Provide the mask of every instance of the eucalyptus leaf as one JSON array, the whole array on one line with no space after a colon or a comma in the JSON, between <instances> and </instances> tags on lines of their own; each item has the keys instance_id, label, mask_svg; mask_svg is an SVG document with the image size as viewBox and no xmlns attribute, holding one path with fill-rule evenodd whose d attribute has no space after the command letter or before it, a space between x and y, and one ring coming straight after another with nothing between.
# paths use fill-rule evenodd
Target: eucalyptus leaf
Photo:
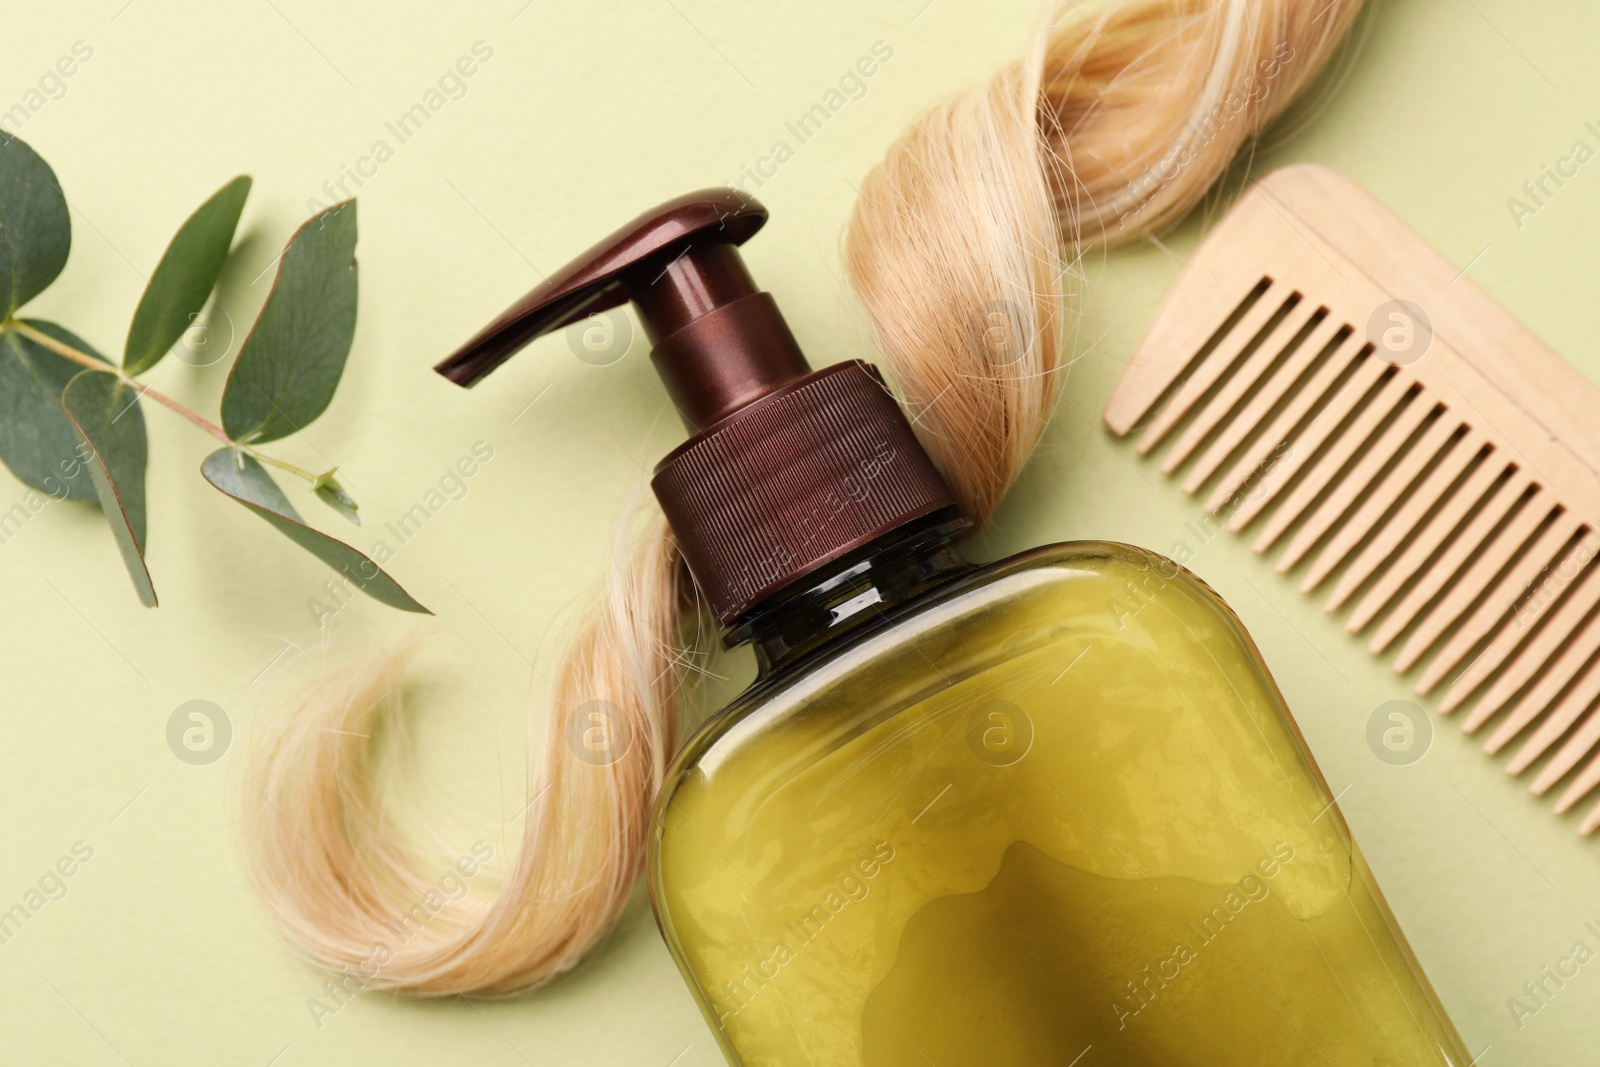
<instances>
[{"instance_id":1,"label":"eucalyptus leaf","mask_svg":"<svg viewBox=\"0 0 1600 1067\"><path fill-rule=\"evenodd\" d=\"M249 176L239 176L221 188L188 218L172 240L148 282L130 326L123 361L124 371L133 376L156 365L182 336L205 305L222 272L244 204L252 184Z\"/></svg>"},{"instance_id":2,"label":"eucalyptus leaf","mask_svg":"<svg viewBox=\"0 0 1600 1067\"><path fill-rule=\"evenodd\" d=\"M69 209L52 169L26 142L0 130L0 320L11 316L17 309L48 287L61 272L67 261L71 238Z\"/></svg>"},{"instance_id":3,"label":"eucalyptus leaf","mask_svg":"<svg viewBox=\"0 0 1600 1067\"><path fill-rule=\"evenodd\" d=\"M340 483L329 473L319 477L313 487L316 496L353 524L359 526L361 522L358 512L358 505Z\"/></svg>"},{"instance_id":4,"label":"eucalyptus leaf","mask_svg":"<svg viewBox=\"0 0 1600 1067\"><path fill-rule=\"evenodd\" d=\"M25 484L58 499L95 499L97 495L89 470L79 452L79 436L62 408L61 397L64 386L84 368L58 355L10 327L0 328L0 459ZM97 359L105 359L88 344L61 326L41 320L21 320L24 324Z\"/></svg>"},{"instance_id":5,"label":"eucalyptus leaf","mask_svg":"<svg viewBox=\"0 0 1600 1067\"><path fill-rule=\"evenodd\" d=\"M230 373L222 399L222 424L233 441L256 443L278 439L301 430L325 411L339 382L353 339L357 311L356 204L352 199L314 215L292 237L281 258L273 288Z\"/></svg>"},{"instance_id":6,"label":"eucalyptus leaf","mask_svg":"<svg viewBox=\"0 0 1600 1067\"><path fill-rule=\"evenodd\" d=\"M85 459L103 510L140 599L145 606L154 607L158 602L143 556L146 531L144 474L147 455L145 428L135 389L123 383L113 371L84 370L67 383L61 398L62 407L87 446Z\"/></svg>"},{"instance_id":7,"label":"eucalyptus leaf","mask_svg":"<svg viewBox=\"0 0 1600 1067\"><path fill-rule=\"evenodd\" d=\"M233 448L223 448L211 454L202 462L201 473L215 488L249 508L279 531L345 576L358 588L386 605L407 611L430 614L429 610L414 599L370 558L350 546L306 526L274 480L252 456Z\"/></svg>"}]
</instances>

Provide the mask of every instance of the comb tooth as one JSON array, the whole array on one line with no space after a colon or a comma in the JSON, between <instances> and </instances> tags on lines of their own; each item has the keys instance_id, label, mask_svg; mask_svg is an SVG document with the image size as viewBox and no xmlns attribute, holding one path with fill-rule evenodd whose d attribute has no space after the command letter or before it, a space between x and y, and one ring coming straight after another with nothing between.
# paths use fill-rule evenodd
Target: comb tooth
<instances>
[{"instance_id":1,"label":"comb tooth","mask_svg":"<svg viewBox=\"0 0 1600 1067\"><path fill-rule=\"evenodd\" d=\"M1518 670L1509 671L1498 680L1479 704L1491 704L1490 714L1518 691L1526 680L1523 676L1543 670L1537 681L1486 745L1486 751L1495 752L1540 713L1585 666L1594 652L1600 648L1600 614L1588 619L1563 652L1550 664L1539 662L1534 672ZM1580 615L1600 599L1600 580L1589 582L1582 596L1574 597L1564 608L1571 608ZM1568 628L1557 617L1540 636L1540 642L1556 647ZM1531 648L1526 657L1531 660L1548 653L1541 648L1537 654Z\"/></svg>"},{"instance_id":2,"label":"comb tooth","mask_svg":"<svg viewBox=\"0 0 1600 1067\"><path fill-rule=\"evenodd\" d=\"M1600 755L1596 755L1569 787L1554 809L1557 814L1562 814L1600 783ZM1600 804L1585 817L1579 829L1580 834L1588 835L1600 824Z\"/></svg>"},{"instance_id":3,"label":"comb tooth","mask_svg":"<svg viewBox=\"0 0 1600 1067\"><path fill-rule=\"evenodd\" d=\"M1301 586L1302 593L1311 593L1378 524L1391 510L1428 464L1450 441L1459 426L1446 415L1441 413L1428 427L1416 443L1384 478L1376 484L1368 497L1317 556ZM1392 547L1410 528L1396 530L1391 526L1387 541ZM1326 609L1332 611L1343 601L1330 601ZM1424 417L1432 412L1423 407Z\"/></svg>"},{"instance_id":4,"label":"comb tooth","mask_svg":"<svg viewBox=\"0 0 1600 1067\"><path fill-rule=\"evenodd\" d=\"M1573 679L1586 669L1594 652L1600 645L1600 619L1591 620L1574 642L1522 698L1484 746L1487 753L1495 754L1539 716ZM1517 774L1570 724L1570 718L1550 728L1554 731L1544 743L1526 748L1512 760L1508 769ZM1513 689L1500 698L1502 702L1517 690ZM1580 704L1571 710L1574 716L1584 705ZM1595 682L1600 683L1600 674L1596 674ZM1552 716L1552 722L1560 716ZM1538 736L1544 736L1543 728Z\"/></svg>"},{"instance_id":5,"label":"comb tooth","mask_svg":"<svg viewBox=\"0 0 1600 1067\"><path fill-rule=\"evenodd\" d=\"M1516 625L1507 626L1461 676L1441 700L1439 711L1447 714L1459 706L1504 663L1504 670L1480 699L1462 726L1465 732L1473 732L1496 713L1526 683L1549 667L1540 679L1539 686L1559 676L1561 682L1546 695L1546 700L1554 696L1587 657L1587 651L1563 675L1565 653L1553 664L1549 662L1569 636L1575 640L1569 651L1582 645L1592 631L1595 641L1600 643L1600 616L1579 631L1578 627L1600 599L1600 580L1584 580L1590 576L1587 570L1573 581L1579 587L1564 599L1545 626L1512 655L1529 630L1520 618ZM1502 738L1504 725L1485 747L1493 754L1521 728L1522 723Z\"/></svg>"},{"instance_id":6,"label":"comb tooth","mask_svg":"<svg viewBox=\"0 0 1600 1067\"><path fill-rule=\"evenodd\" d=\"M1291 451L1278 462L1270 482L1263 482L1258 492L1241 506L1230 519L1228 528L1236 532L1243 529L1270 504L1299 471L1315 459L1322 444L1329 439L1390 367L1367 354L1342 389L1328 400L1326 405L1291 442ZM1273 435L1278 441L1287 439Z\"/></svg>"},{"instance_id":7,"label":"comb tooth","mask_svg":"<svg viewBox=\"0 0 1600 1067\"><path fill-rule=\"evenodd\" d=\"M1233 376L1202 409L1164 458L1161 469L1170 474L1178 468L1233 409L1242 397L1281 356L1285 348L1309 326L1314 318L1326 315L1326 309L1313 306L1302 300L1293 310L1282 318L1277 327L1259 343ZM1236 353L1226 361L1231 364L1237 357ZM1251 340L1245 337L1239 348Z\"/></svg>"},{"instance_id":8,"label":"comb tooth","mask_svg":"<svg viewBox=\"0 0 1600 1067\"><path fill-rule=\"evenodd\" d=\"M1200 399L1236 362L1243 351L1259 341L1265 346L1268 328L1281 311L1291 311L1299 298L1299 293L1292 293L1281 302L1264 296L1251 307L1228 335L1193 371L1175 395L1150 424L1136 446L1139 454L1148 454L1162 441Z\"/></svg>"},{"instance_id":9,"label":"comb tooth","mask_svg":"<svg viewBox=\"0 0 1600 1067\"><path fill-rule=\"evenodd\" d=\"M1299 483L1270 517L1252 547L1255 552L1266 552L1282 535L1340 475L1350 461L1372 438L1383 420L1406 404L1410 397L1409 382L1397 375L1381 379L1370 401L1343 431L1337 428L1326 440L1326 448L1312 461ZM1293 565L1280 563L1277 570L1284 573ZM1363 401L1358 396L1351 412Z\"/></svg>"},{"instance_id":10,"label":"comb tooth","mask_svg":"<svg viewBox=\"0 0 1600 1067\"><path fill-rule=\"evenodd\" d=\"M1593 832L1596 828L1600 828L1600 804L1593 808L1580 825L1579 832L1581 835L1586 836Z\"/></svg>"},{"instance_id":11,"label":"comb tooth","mask_svg":"<svg viewBox=\"0 0 1600 1067\"><path fill-rule=\"evenodd\" d=\"M1445 570L1440 560L1432 560L1433 556L1479 502L1491 503L1503 488L1496 483L1502 472L1487 458L1467 478L1458 492L1449 495L1412 541L1356 606L1346 626L1347 632L1358 633L1392 600L1412 577L1426 571L1427 578L1438 577L1432 589L1437 590L1452 571ZM1422 598L1387 637L1370 642L1369 651L1380 653L1426 600Z\"/></svg>"},{"instance_id":12,"label":"comb tooth","mask_svg":"<svg viewBox=\"0 0 1600 1067\"><path fill-rule=\"evenodd\" d=\"M1369 543L1341 577L1325 608L1329 612L1337 610L1387 561L1419 526L1481 451L1484 443L1480 435L1469 432L1449 449L1437 465L1409 497L1385 528L1388 536ZM1364 620L1350 631L1356 632L1366 624ZM1421 556L1415 563L1419 566L1426 556ZM1463 488L1462 493L1469 492L1470 486Z\"/></svg>"},{"instance_id":13,"label":"comb tooth","mask_svg":"<svg viewBox=\"0 0 1600 1067\"><path fill-rule=\"evenodd\" d=\"M1452 624L1462 617L1485 591L1510 585L1509 580L1496 584L1496 579L1551 514L1551 507L1536 494L1516 513L1503 531L1480 545L1469 564L1456 577L1442 599L1428 608L1415 631L1397 655L1394 666L1397 672L1405 672L1426 653ZM1548 539L1546 531L1538 536L1515 566L1513 574L1528 576L1515 592L1498 595L1491 593L1484 607L1504 601L1506 605L1493 612L1496 619L1538 570L1547 555L1531 559ZM1437 667L1441 655L1419 681L1417 692L1427 693L1443 674Z\"/></svg>"},{"instance_id":14,"label":"comb tooth","mask_svg":"<svg viewBox=\"0 0 1600 1067\"><path fill-rule=\"evenodd\" d=\"M1525 769L1555 743L1600 695L1600 671L1588 669L1568 694L1552 706L1534 734L1523 744L1507 766L1507 773L1515 775ZM1529 790L1536 795L1541 795L1560 780L1600 739L1600 716L1591 713L1536 777ZM1558 812L1566 809L1558 805Z\"/></svg>"},{"instance_id":15,"label":"comb tooth","mask_svg":"<svg viewBox=\"0 0 1600 1067\"><path fill-rule=\"evenodd\" d=\"M1369 650L1375 654L1381 653L1417 616L1462 566L1472 553L1478 550L1500 520L1517 502L1527 485L1527 480L1514 474L1509 481L1499 486L1485 499L1479 512L1468 520L1455 539L1443 553L1420 573L1418 582L1380 625L1369 644ZM1438 517L1451 520L1440 531L1439 544L1471 509L1474 500L1452 497ZM1385 585L1389 577L1386 573L1385 582L1371 592L1367 599L1372 599ZM1422 542L1420 537L1413 547Z\"/></svg>"},{"instance_id":16,"label":"comb tooth","mask_svg":"<svg viewBox=\"0 0 1600 1067\"><path fill-rule=\"evenodd\" d=\"M1288 440L1288 436L1318 401L1331 390L1341 374L1356 361L1364 357L1365 349L1346 349L1340 341L1328 358L1303 389L1299 390L1256 441L1229 469L1207 503L1207 510L1217 512L1264 466L1269 456Z\"/></svg>"},{"instance_id":17,"label":"comb tooth","mask_svg":"<svg viewBox=\"0 0 1600 1067\"><path fill-rule=\"evenodd\" d=\"M1555 814L1562 814L1589 794L1600 781L1600 755L1596 755L1567 788L1560 799L1555 802ZM1574 739L1583 733L1594 733L1600 736L1600 715L1590 715L1576 734L1572 734ZM1594 829L1594 813L1590 811L1578 833L1588 833Z\"/></svg>"},{"instance_id":18,"label":"comb tooth","mask_svg":"<svg viewBox=\"0 0 1600 1067\"><path fill-rule=\"evenodd\" d=\"M1171 290L1130 363L1119 378L1102 416L1107 426L1120 437L1129 433L1140 419L1144 418L1180 375L1198 357L1229 334L1229 323L1242 316L1248 307L1266 300L1274 281L1266 276L1241 280L1235 273L1229 281L1206 287L1186 285L1183 279ZM1233 283L1246 290L1210 339L1199 346L1194 345L1192 323L1214 321L1217 289L1239 292ZM1214 280L1214 271L1207 271Z\"/></svg>"},{"instance_id":19,"label":"comb tooth","mask_svg":"<svg viewBox=\"0 0 1600 1067\"><path fill-rule=\"evenodd\" d=\"M1455 632L1421 675L1416 690L1419 694L1429 692L1485 637L1513 610L1516 604L1539 580L1541 572L1564 565L1582 546L1568 543L1577 530L1578 521L1567 511L1537 534L1533 542L1523 549L1506 536L1475 563L1475 568L1484 568L1487 578L1482 587L1490 590L1478 606L1470 610ZM1498 557L1511 567L1499 580L1492 577L1500 570L1490 562ZM1450 595L1454 599L1466 591L1458 586ZM1464 580L1461 586L1472 586L1473 582ZM1423 636L1420 630L1413 641Z\"/></svg>"},{"instance_id":20,"label":"comb tooth","mask_svg":"<svg viewBox=\"0 0 1600 1067\"><path fill-rule=\"evenodd\" d=\"M1568 810L1600 784L1600 754L1596 754L1563 793L1553 808L1556 814L1561 814ZM1588 813L1578 831L1586 835L1600 825L1600 807ZM1600 729L1600 716L1592 714L1585 721L1579 733Z\"/></svg>"},{"instance_id":21,"label":"comb tooth","mask_svg":"<svg viewBox=\"0 0 1600 1067\"><path fill-rule=\"evenodd\" d=\"M1420 397L1412 396L1391 424L1376 439L1358 463L1339 479L1333 490L1298 532L1276 565L1280 573L1292 569L1352 507L1355 501L1374 481L1431 413L1432 405ZM1287 504L1272 516L1275 522L1286 511L1301 509Z\"/></svg>"},{"instance_id":22,"label":"comb tooth","mask_svg":"<svg viewBox=\"0 0 1600 1067\"><path fill-rule=\"evenodd\" d=\"M1184 492L1196 494L1301 378L1345 326L1332 316L1326 316L1284 362L1277 372L1270 377L1233 420L1224 426L1220 436L1202 455L1183 483ZM1242 479L1239 485L1219 487L1218 493L1227 492L1209 510L1216 511L1243 486Z\"/></svg>"}]
</instances>

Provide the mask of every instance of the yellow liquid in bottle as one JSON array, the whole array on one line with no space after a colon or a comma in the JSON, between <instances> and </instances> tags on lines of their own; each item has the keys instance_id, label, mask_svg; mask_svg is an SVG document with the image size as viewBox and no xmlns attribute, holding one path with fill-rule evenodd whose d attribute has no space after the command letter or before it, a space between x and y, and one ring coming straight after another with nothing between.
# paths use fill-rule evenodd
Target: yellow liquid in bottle
<instances>
[{"instance_id":1,"label":"yellow liquid in bottle","mask_svg":"<svg viewBox=\"0 0 1600 1067\"><path fill-rule=\"evenodd\" d=\"M651 859L652 895L665 937L731 1061L751 1065L972 1065L1462 1064L1469 1059L1403 941L1253 647L1221 600L1170 562L1124 546L1083 544L1048 548L995 565L935 592L892 624L771 678L705 726L681 754L658 807Z\"/></svg>"}]
</instances>

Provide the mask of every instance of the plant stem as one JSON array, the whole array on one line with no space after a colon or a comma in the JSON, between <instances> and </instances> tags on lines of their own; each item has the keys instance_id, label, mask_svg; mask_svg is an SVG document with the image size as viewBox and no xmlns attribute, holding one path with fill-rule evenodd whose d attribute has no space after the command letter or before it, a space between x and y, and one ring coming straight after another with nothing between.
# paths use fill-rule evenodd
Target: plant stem
<instances>
[{"instance_id":1,"label":"plant stem","mask_svg":"<svg viewBox=\"0 0 1600 1067\"><path fill-rule=\"evenodd\" d=\"M62 358L91 370L115 374L122 383L174 412L218 440L251 456L259 462L278 468L315 484L322 476L260 452L248 445L233 441L224 429L168 396L133 379L120 368L89 355L19 320L7 318L0 325L0 330L12 330Z\"/></svg>"},{"instance_id":2,"label":"plant stem","mask_svg":"<svg viewBox=\"0 0 1600 1067\"><path fill-rule=\"evenodd\" d=\"M238 448L250 455L261 463L277 468L301 478L314 485L326 475L321 475L260 452L249 446L236 444L233 446ZM330 470L327 475L334 473Z\"/></svg>"}]
</instances>

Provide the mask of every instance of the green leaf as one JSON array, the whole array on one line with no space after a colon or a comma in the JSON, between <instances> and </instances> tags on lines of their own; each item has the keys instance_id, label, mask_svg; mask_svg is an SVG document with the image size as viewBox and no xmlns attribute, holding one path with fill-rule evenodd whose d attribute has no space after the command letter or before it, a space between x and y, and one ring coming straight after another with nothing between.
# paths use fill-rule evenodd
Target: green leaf
<instances>
[{"instance_id":1,"label":"green leaf","mask_svg":"<svg viewBox=\"0 0 1600 1067\"><path fill-rule=\"evenodd\" d=\"M194 212L174 236L149 281L134 315L126 342L123 367L130 376L143 373L161 360L188 328L205 305L222 272L251 183L249 176L239 176L224 186Z\"/></svg>"},{"instance_id":2,"label":"green leaf","mask_svg":"<svg viewBox=\"0 0 1600 1067\"><path fill-rule=\"evenodd\" d=\"M357 307L356 206L352 199L315 215L296 232L283 253L272 290L231 371L222 398L222 424L232 440L251 443L271 441L301 430L325 410L337 388L353 339Z\"/></svg>"},{"instance_id":3,"label":"green leaf","mask_svg":"<svg viewBox=\"0 0 1600 1067\"><path fill-rule=\"evenodd\" d=\"M430 614L429 610L415 600L371 559L355 549L306 525L265 469L251 455L226 447L213 453L203 461L201 473L214 487L249 508L279 531L345 576L359 589L383 603L402 610Z\"/></svg>"},{"instance_id":4,"label":"green leaf","mask_svg":"<svg viewBox=\"0 0 1600 1067\"><path fill-rule=\"evenodd\" d=\"M69 209L52 169L26 142L0 130L0 320L7 317L46 288L60 274L67 261L71 238Z\"/></svg>"},{"instance_id":5,"label":"green leaf","mask_svg":"<svg viewBox=\"0 0 1600 1067\"><path fill-rule=\"evenodd\" d=\"M313 486L313 490L316 496L353 524L359 526L361 521L358 512L358 505L331 472L319 476Z\"/></svg>"},{"instance_id":6,"label":"green leaf","mask_svg":"<svg viewBox=\"0 0 1600 1067\"><path fill-rule=\"evenodd\" d=\"M143 556L146 530L144 475L147 456L145 430L136 390L120 381L115 372L84 370L67 383L60 402L85 443L90 474L112 532L142 604L153 608L158 602Z\"/></svg>"},{"instance_id":7,"label":"green leaf","mask_svg":"<svg viewBox=\"0 0 1600 1067\"><path fill-rule=\"evenodd\" d=\"M59 356L11 328L0 329L0 459L21 480L33 488L59 499L95 499L97 494L84 457L79 452L80 437L60 405L65 385L84 368ZM100 360L105 358L77 336L56 324L39 320L20 320L28 326Z\"/></svg>"}]
</instances>

